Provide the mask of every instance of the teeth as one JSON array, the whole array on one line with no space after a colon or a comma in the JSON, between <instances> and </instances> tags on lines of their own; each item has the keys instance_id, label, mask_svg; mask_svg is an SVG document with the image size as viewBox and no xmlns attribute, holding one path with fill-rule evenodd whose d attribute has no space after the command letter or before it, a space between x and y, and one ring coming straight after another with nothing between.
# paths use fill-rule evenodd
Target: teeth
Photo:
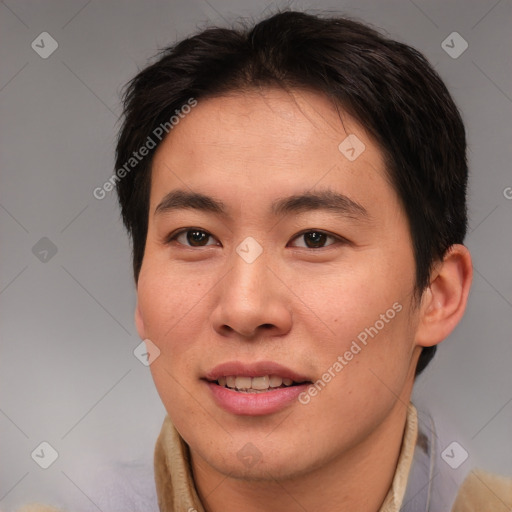
<instances>
[{"instance_id":1,"label":"teeth","mask_svg":"<svg viewBox=\"0 0 512 512\"><path fill-rule=\"evenodd\" d=\"M288 378L283 378L277 375L263 375L265 376L252 377L254 378L243 376L230 376L220 377L217 381L219 385L225 387L242 391L256 392L259 391L265 391L271 388L278 388L284 386L290 386L293 384L293 380Z\"/></svg>"},{"instance_id":2,"label":"teeth","mask_svg":"<svg viewBox=\"0 0 512 512\"><path fill-rule=\"evenodd\" d=\"M281 386L283 383L283 379L280 377L275 375L271 375L269 381L269 386L273 388Z\"/></svg>"},{"instance_id":3,"label":"teeth","mask_svg":"<svg viewBox=\"0 0 512 512\"><path fill-rule=\"evenodd\" d=\"M252 381L251 377L239 377L237 376L235 380L235 387L239 390L251 389L251 382Z\"/></svg>"},{"instance_id":4,"label":"teeth","mask_svg":"<svg viewBox=\"0 0 512 512\"><path fill-rule=\"evenodd\" d=\"M269 388L269 376L261 376L263 377L258 377L252 378L252 382L250 387L257 390L264 390Z\"/></svg>"}]
</instances>

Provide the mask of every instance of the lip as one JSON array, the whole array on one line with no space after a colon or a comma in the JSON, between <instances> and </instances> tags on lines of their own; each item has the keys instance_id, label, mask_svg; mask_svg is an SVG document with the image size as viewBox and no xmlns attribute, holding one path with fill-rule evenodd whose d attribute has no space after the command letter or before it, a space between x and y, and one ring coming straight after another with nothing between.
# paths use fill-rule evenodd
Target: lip
<instances>
[{"instance_id":1,"label":"lip","mask_svg":"<svg viewBox=\"0 0 512 512\"><path fill-rule=\"evenodd\" d=\"M239 361L233 361L220 364L216 366L203 377L209 381L214 381L221 377L234 376L255 377L267 375L277 375L283 378L289 378L296 382L311 381L308 377L300 374L278 363L270 361L263 361L247 363L243 363Z\"/></svg>"},{"instance_id":2,"label":"lip","mask_svg":"<svg viewBox=\"0 0 512 512\"><path fill-rule=\"evenodd\" d=\"M209 388L215 402L222 408L228 412L236 415L257 416L272 414L280 411L294 402L298 402L298 396L307 389L310 383L306 383L289 387L276 389L262 393L243 393L223 387L213 382L205 381L205 383Z\"/></svg>"},{"instance_id":3,"label":"lip","mask_svg":"<svg viewBox=\"0 0 512 512\"><path fill-rule=\"evenodd\" d=\"M282 365L269 361L264 361L248 363L233 361L218 365L206 374L203 380L208 387L216 404L228 412L236 415L257 416L273 414L298 401L298 397L311 383L310 379ZM283 378L289 378L296 382L304 382L305 383L282 388L278 388L262 393L243 393L220 386L215 382L219 377L234 376L256 377L264 375L277 375Z\"/></svg>"}]
</instances>

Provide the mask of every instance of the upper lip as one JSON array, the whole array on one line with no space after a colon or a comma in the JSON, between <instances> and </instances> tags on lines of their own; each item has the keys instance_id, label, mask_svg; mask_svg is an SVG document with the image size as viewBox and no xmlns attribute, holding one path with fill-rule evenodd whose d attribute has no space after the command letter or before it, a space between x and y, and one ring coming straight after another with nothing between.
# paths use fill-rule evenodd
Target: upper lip
<instances>
[{"instance_id":1,"label":"upper lip","mask_svg":"<svg viewBox=\"0 0 512 512\"><path fill-rule=\"evenodd\" d=\"M204 378L209 381L213 381L217 380L221 377L234 376L255 377L269 375L276 375L285 378L290 378L296 383L310 381L309 378L278 363L270 361L262 361L246 363L238 361L232 361L220 364L208 371Z\"/></svg>"}]
</instances>

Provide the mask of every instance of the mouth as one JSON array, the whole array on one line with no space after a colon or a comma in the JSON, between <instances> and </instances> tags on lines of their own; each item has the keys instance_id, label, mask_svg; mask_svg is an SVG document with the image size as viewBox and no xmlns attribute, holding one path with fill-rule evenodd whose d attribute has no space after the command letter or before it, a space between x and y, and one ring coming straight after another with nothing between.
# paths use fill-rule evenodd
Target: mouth
<instances>
[{"instance_id":1,"label":"mouth","mask_svg":"<svg viewBox=\"0 0 512 512\"><path fill-rule=\"evenodd\" d=\"M297 402L300 394L305 391L312 382L309 378L277 363L266 361L247 364L235 361L218 365L201 379L207 384L214 402L224 410L235 415L257 416L275 413Z\"/></svg>"}]
</instances>

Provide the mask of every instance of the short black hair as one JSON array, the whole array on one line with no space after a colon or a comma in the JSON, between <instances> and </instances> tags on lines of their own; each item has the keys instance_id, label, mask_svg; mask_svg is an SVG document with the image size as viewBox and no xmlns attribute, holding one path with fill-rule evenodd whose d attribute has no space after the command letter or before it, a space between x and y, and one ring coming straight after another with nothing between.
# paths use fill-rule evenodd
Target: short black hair
<instances>
[{"instance_id":1,"label":"short black hair","mask_svg":"<svg viewBox=\"0 0 512 512\"><path fill-rule=\"evenodd\" d=\"M365 24L345 17L316 15L286 9L250 26L243 24L238 28L210 27L161 51L154 62L138 73L127 85L123 94L123 122L116 147L116 169L121 170L158 127L170 125L169 119L187 103L232 92L272 86L288 89L308 89L328 97L357 120L372 136L384 155L388 177L398 195L408 219L416 265L415 289L420 293L429 285L432 265L442 259L451 244L463 243L467 228L466 192L468 173L466 155L466 134L461 116L445 84L424 56L412 47L387 37ZM116 183L123 221L132 239L134 276L137 282L143 258L147 234L152 157L157 148L157 143L143 160L138 161ZM423 349L416 370L416 376L427 366L436 351L436 346Z\"/></svg>"}]
</instances>

